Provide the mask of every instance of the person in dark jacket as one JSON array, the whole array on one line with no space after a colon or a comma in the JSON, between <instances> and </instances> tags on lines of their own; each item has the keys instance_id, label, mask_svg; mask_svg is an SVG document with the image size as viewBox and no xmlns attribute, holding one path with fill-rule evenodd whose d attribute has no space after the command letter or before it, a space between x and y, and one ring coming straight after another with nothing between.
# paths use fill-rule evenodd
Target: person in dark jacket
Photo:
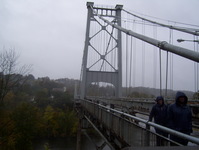
<instances>
[{"instance_id":1,"label":"person in dark jacket","mask_svg":"<svg viewBox=\"0 0 199 150\"><path fill-rule=\"evenodd\" d=\"M192 134L192 115L190 107L187 105L188 99L186 95L182 92L177 92L176 95L175 99L175 103L170 105L168 109L168 118L169 124L168 124L170 128L183 133L190 135L191 132ZM185 139L180 138L173 135L170 135L170 139L174 141L183 145L187 145L188 143L189 142ZM174 144L170 143L172 144L170 145L176 145Z\"/></svg>"},{"instance_id":2,"label":"person in dark jacket","mask_svg":"<svg viewBox=\"0 0 199 150\"><path fill-rule=\"evenodd\" d=\"M152 107L149 118L149 122L150 120L151 122L154 117L154 122L160 125L165 126L166 126L167 122L167 107L164 103L164 98L162 96L158 96L156 99L156 104ZM156 136L156 145L159 146L163 146L164 144L164 139L158 136ZM159 129L155 128L156 133L163 136L167 137L167 133L164 132Z\"/></svg>"}]
</instances>

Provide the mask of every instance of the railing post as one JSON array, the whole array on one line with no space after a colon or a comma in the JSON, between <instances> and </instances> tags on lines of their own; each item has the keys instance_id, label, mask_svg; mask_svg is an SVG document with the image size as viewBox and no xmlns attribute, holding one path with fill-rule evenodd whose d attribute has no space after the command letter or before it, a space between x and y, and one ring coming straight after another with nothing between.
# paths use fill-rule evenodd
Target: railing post
<instances>
[{"instance_id":1,"label":"railing post","mask_svg":"<svg viewBox=\"0 0 199 150\"><path fill-rule=\"evenodd\" d=\"M150 127L147 123L146 125L146 129L144 133L144 145L146 146L150 146L150 132L148 132L150 129Z\"/></svg>"},{"instance_id":2,"label":"railing post","mask_svg":"<svg viewBox=\"0 0 199 150\"><path fill-rule=\"evenodd\" d=\"M81 150L81 118L80 118L78 123L77 136L77 145L76 150Z\"/></svg>"}]
</instances>

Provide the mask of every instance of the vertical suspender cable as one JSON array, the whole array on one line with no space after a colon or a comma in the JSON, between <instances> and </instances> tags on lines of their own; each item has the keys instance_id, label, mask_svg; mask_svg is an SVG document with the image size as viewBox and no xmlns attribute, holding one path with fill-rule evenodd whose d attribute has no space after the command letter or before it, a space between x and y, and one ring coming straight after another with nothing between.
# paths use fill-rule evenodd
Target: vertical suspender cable
<instances>
[{"instance_id":1,"label":"vertical suspender cable","mask_svg":"<svg viewBox=\"0 0 199 150\"><path fill-rule=\"evenodd\" d=\"M111 37L111 42L110 40L111 44L110 43L111 47L110 45L111 49L114 47L113 41L114 33L114 29L113 27L112 34L113 37ZM113 50L110 55L111 55L110 60L111 58L111 63L115 69L115 66L113 62L114 59L113 58L114 54L113 56ZM111 84L111 95L114 96L113 90L113 86ZM115 70L111 67L111 70L109 71L111 71ZM113 80L113 78L111 78L111 83ZM114 51L115 51L115 50L114 49Z\"/></svg>"},{"instance_id":2,"label":"vertical suspender cable","mask_svg":"<svg viewBox=\"0 0 199 150\"><path fill-rule=\"evenodd\" d=\"M128 94L128 36L126 33L126 97Z\"/></svg>"},{"instance_id":3,"label":"vertical suspender cable","mask_svg":"<svg viewBox=\"0 0 199 150\"><path fill-rule=\"evenodd\" d=\"M136 38L133 38L133 85L135 88L136 71ZM133 25L134 31L136 31L136 25L134 21L134 27Z\"/></svg>"},{"instance_id":4,"label":"vertical suspender cable","mask_svg":"<svg viewBox=\"0 0 199 150\"><path fill-rule=\"evenodd\" d=\"M101 44L100 45L99 53L102 55L104 50L104 43L105 37L104 30L101 30L101 34L100 39L99 39ZM97 81L98 89L98 95L101 96L102 92L101 94L101 89L100 88L101 84L98 82ZM100 28L104 28L103 27L105 23L103 21L103 25L101 22ZM103 13L102 10L101 13ZM98 77L100 78L99 75ZM97 42L97 41L96 40L96 42ZM100 55L100 57L101 57L101 56ZM99 66L100 66L100 65L99 64ZM103 71L103 68L102 69ZM101 70L100 69L100 71L101 71Z\"/></svg>"},{"instance_id":5,"label":"vertical suspender cable","mask_svg":"<svg viewBox=\"0 0 199 150\"><path fill-rule=\"evenodd\" d=\"M116 65L118 64L118 60L117 57L118 59L117 53L118 55L118 46L114 52L114 66L117 66L117 67L116 69L119 69L118 66ZM118 34L118 30L115 30L115 34L114 36L115 38ZM114 96L116 96L116 88L115 86Z\"/></svg>"},{"instance_id":6,"label":"vertical suspender cable","mask_svg":"<svg viewBox=\"0 0 199 150\"><path fill-rule=\"evenodd\" d=\"M130 49L130 55L129 57L127 53L127 55L129 59L129 64L127 68L128 68L128 72L129 78L127 85L128 83L128 95L130 95L131 91L131 46ZM128 21L129 19L130 21L130 17L128 13L126 13L127 15L127 23ZM128 42L127 40L127 44L130 44ZM129 24L128 23L128 25L129 25ZM128 37L128 36L127 35L127 37ZM132 37L131 38L132 40ZM130 42L131 42L131 41L130 40Z\"/></svg>"},{"instance_id":7,"label":"vertical suspender cable","mask_svg":"<svg viewBox=\"0 0 199 150\"><path fill-rule=\"evenodd\" d=\"M107 49L108 44L107 41L110 41L108 40L108 34L105 31L106 39L105 39L105 47L104 47L104 53L103 54L105 56L107 52L106 49ZM107 63L105 63L105 70L104 71L108 71L107 69L108 69ZM104 83L105 85L104 85L106 87L108 86L108 83ZM106 30L109 30L106 28ZM105 77L108 78L108 76ZM106 24L105 24L106 27ZM107 55L106 58L107 58ZM107 31L108 32L108 31Z\"/></svg>"},{"instance_id":8,"label":"vertical suspender cable","mask_svg":"<svg viewBox=\"0 0 199 150\"><path fill-rule=\"evenodd\" d=\"M103 36L104 34L103 43L103 50L102 54L104 55L105 53L106 47L105 49L106 45L106 41L107 39L106 40L107 37L104 29L103 32ZM105 68L106 62L103 66L103 70L101 71L105 71ZM106 23L104 21L104 27Z\"/></svg>"},{"instance_id":9,"label":"vertical suspender cable","mask_svg":"<svg viewBox=\"0 0 199 150\"><path fill-rule=\"evenodd\" d=\"M165 88L165 98L167 98L168 82L168 56L169 54L167 50L166 55L166 75Z\"/></svg>"},{"instance_id":10,"label":"vertical suspender cable","mask_svg":"<svg viewBox=\"0 0 199 150\"><path fill-rule=\"evenodd\" d=\"M114 66L117 66L118 59L117 61L118 55L117 57L118 51L117 53L118 49L118 46L114 52ZM117 34L118 30L115 30L115 34L114 37L116 37L116 36L118 33ZM118 69L118 68L119 67L115 68Z\"/></svg>"},{"instance_id":11,"label":"vertical suspender cable","mask_svg":"<svg viewBox=\"0 0 199 150\"><path fill-rule=\"evenodd\" d=\"M173 90L173 55L174 54L170 53L170 89ZM170 32L171 30L171 44L173 44L173 31L171 28Z\"/></svg>"},{"instance_id":12,"label":"vertical suspender cable","mask_svg":"<svg viewBox=\"0 0 199 150\"><path fill-rule=\"evenodd\" d=\"M197 89L196 86L196 81L197 83L196 78L196 63L194 61L194 89L195 93ZM195 44L196 43L192 43L194 44L194 51L196 51ZM195 37L194 35L194 39L195 41Z\"/></svg>"},{"instance_id":13,"label":"vertical suspender cable","mask_svg":"<svg viewBox=\"0 0 199 150\"><path fill-rule=\"evenodd\" d=\"M103 43L103 47L102 51L104 51L100 54L104 55L105 53L106 48L104 47L106 47L106 43L105 43L107 39L106 38L106 34L104 29L103 32L103 40L102 38ZM102 71L105 71L106 67L105 68L106 64L106 62L104 65L102 60L103 67L102 65ZM102 83L102 87L106 85L103 85L106 83ZM107 24L104 22L103 26L104 26ZM103 13L103 9L102 12ZM100 89L102 89L101 87ZM102 15L103 15L104 14L102 14ZM104 77L104 76L103 75L103 77Z\"/></svg>"},{"instance_id":14,"label":"vertical suspender cable","mask_svg":"<svg viewBox=\"0 0 199 150\"><path fill-rule=\"evenodd\" d=\"M145 80L145 43L146 42L142 41L142 85L144 88ZM146 21L142 20L143 23L142 28L142 34L145 35L145 22Z\"/></svg>"},{"instance_id":15,"label":"vertical suspender cable","mask_svg":"<svg viewBox=\"0 0 199 150\"><path fill-rule=\"evenodd\" d=\"M95 42L98 43L98 49L101 50L101 47L102 45L100 40L99 42ZM102 29L99 34L98 38L101 40L102 33ZM97 66L98 69L100 66L100 61ZM99 25L99 28L101 28L101 25ZM99 57L100 57L100 56L99 55Z\"/></svg>"},{"instance_id":16,"label":"vertical suspender cable","mask_svg":"<svg viewBox=\"0 0 199 150\"><path fill-rule=\"evenodd\" d=\"M159 57L160 71L160 95L162 95L162 73L161 64L162 66L161 61L161 49L159 47Z\"/></svg>"},{"instance_id":17,"label":"vertical suspender cable","mask_svg":"<svg viewBox=\"0 0 199 150\"><path fill-rule=\"evenodd\" d=\"M197 87L196 92L199 92L199 63L196 63L196 67L197 71L196 75L197 79L197 84L196 82ZM196 51L199 52L199 42L197 43L196 41ZM198 36L196 38L197 41L199 41ZM198 94L199 96L199 93ZM199 100L199 97L198 98Z\"/></svg>"},{"instance_id":18,"label":"vertical suspender cable","mask_svg":"<svg viewBox=\"0 0 199 150\"><path fill-rule=\"evenodd\" d=\"M199 78L198 75L199 77L198 70L199 72L198 63L194 62L194 82L195 92L199 92L199 84L198 86L199 82ZM199 43L195 42L194 43L194 51L198 52L198 47ZM195 35L194 37L194 41L196 41L197 40L198 42L198 39Z\"/></svg>"},{"instance_id":19,"label":"vertical suspender cable","mask_svg":"<svg viewBox=\"0 0 199 150\"><path fill-rule=\"evenodd\" d=\"M197 86L196 89L197 87L196 91L196 93L197 91L199 96L199 63L196 63L196 71L197 69L196 73L197 83L196 84ZM199 52L199 42L197 43L196 41L196 51ZM199 41L198 36L196 38L197 41ZM199 100L199 97L197 97L198 98Z\"/></svg>"},{"instance_id":20,"label":"vertical suspender cable","mask_svg":"<svg viewBox=\"0 0 199 150\"><path fill-rule=\"evenodd\" d=\"M128 66L128 44L127 46L128 42L128 35L126 33L126 98L127 96L128 82L128 78L127 80L128 76L128 72L127 74Z\"/></svg>"},{"instance_id":21,"label":"vertical suspender cable","mask_svg":"<svg viewBox=\"0 0 199 150\"><path fill-rule=\"evenodd\" d=\"M96 81L92 86L95 86L95 90L94 91L96 96L97 96L99 92L98 93L98 89L99 91L98 86ZM97 23L93 21L92 24L93 22L93 27L95 28L94 33L94 34L98 31L98 27ZM94 44L98 43L95 41L97 41L96 37L95 38L94 36L92 41L94 42ZM99 49L99 44L97 44L96 49ZM96 57L96 61L98 56L95 54L94 57L95 55L94 60ZM92 90L92 87L89 89ZM96 69L96 65L95 68L92 69ZM91 27L91 29L92 29L92 28ZM97 76L97 78L98 78L98 77ZM96 89L96 87L97 87L97 88Z\"/></svg>"},{"instance_id":22,"label":"vertical suspender cable","mask_svg":"<svg viewBox=\"0 0 199 150\"><path fill-rule=\"evenodd\" d=\"M154 46L154 51L153 49L154 53L154 60L153 64L154 68L153 81L153 87L156 88L156 84L157 74L157 51L156 53L157 49L156 51L157 47ZM153 32L154 39L157 39L157 27L158 26L154 25Z\"/></svg>"},{"instance_id":23,"label":"vertical suspender cable","mask_svg":"<svg viewBox=\"0 0 199 150\"><path fill-rule=\"evenodd\" d=\"M131 81L131 76L132 76L132 50L133 50L133 45L132 45L132 36L131 36L131 47L130 47L130 74L129 74L129 88L131 88L132 87L132 83L131 83L132 81ZM131 92L131 91L128 91ZM131 90L129 89L129 90Z\"/></svg>"},{"instance_id":24,"label":"vertical suspender cable","mask_svg":"<svg viewBox=\"0 0 199 150\"><path fill-rule=\"evenodd\" d=\"M92 60L93 56L95 57L93 53L91 52L93 52L91 48L90 49L90 44L88 47L88 55L87 53L88 56L87 61L88 61L87 65L88 65L86 68L91 64L92 64ZM91 25L93 25L93 22L91 22L90 25L90 30L89 28L90 32L90 36L91 34L92 36L95 31L95 28ZM90 90L86 91L90 93L86 93L90 95L92 87L92 86L96 86L92 84L89 84L88 87L88 88ZM92 37L94 38L90 38L93 39L94 42L92 43L90 43L91 41L90 39L89 42L91 45L94 43L95 43L95 37Z\"/></svg>"},{"instance_id":25,"label":"vertical suspender cable","mask_svg":"<svg viewBox=\"0 0 199 150\"><path fill-rule=\"evenodd\" d=\"M166 85L165 90L165 97L167 97L168 81L168 56L169 54L167 50L166 57L166 80L165 87ZM169 37L169 42L171 45L171 29L168 31L170 31L169 34L170 32Z\"/></svg>"},{"instance_id":26,"label":"vertical suspender cable","mask_svg":"<svg viewBox=\"0 0 199 150\"><path fill-rule=\"evenodd\" d=\"M125 77L125 87L126 85L125 90L125 95L127 98L128 88L128 72L127 74L128 66L128 36L126 33L126 39L125 40L126 44L124 45L126 45L125 50L126 55L125 58L126 62L125 63L125 74L126 72ZM127 21L124 21L124 28L127 28Z\"/></svg>"},{"instance_id":27,"label":"vertical suspender cable","mask_svg":"<svg viewBox=\"0 0 199 150\"><path fill-rule=\"evenodd\" d=\"M111 51L110 56L110 63L113 64L113 53ZM110 85L110 91L111 89L110 93L111 91L110 95L113 96L112 85ZM113 40L110 40L110 46L112 49L113 45ZM111 82L112 84L113 80L111 77ZM113 71L113 68L111 68L110 71ZM112 35L113 37L113 33L112 31ZM113 66L115 67L114 64ZM111 38L111 37L110 36L110 38Z\"/></svg>"}]
</instances>

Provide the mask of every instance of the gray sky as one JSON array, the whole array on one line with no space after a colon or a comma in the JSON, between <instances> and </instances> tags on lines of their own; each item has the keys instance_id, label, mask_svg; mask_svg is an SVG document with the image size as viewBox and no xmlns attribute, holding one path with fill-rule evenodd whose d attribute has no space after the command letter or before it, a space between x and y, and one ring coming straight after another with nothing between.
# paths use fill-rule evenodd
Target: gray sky
<instances>
[{"instance_id":1,"label":"gray sky","mask_svg":"<svg viewBox=\"0 0 199 150\"><path fill-rule=\"evenodd\" d=\"M86 0L12 0L0 0L0 45L1 49L6 48L6 49L13 48L20 54L20 62L23 64L33 64L33 69L32 74L36 77L48 76L52 79L63 78L72 78L79 79L82 59L85 36L87 13ZM125 0L93 0L94 4L114 6L120 4L124 5L124 9L137 12L164 19L199 25L199 21L198 16L199 12L198 8L199 4L199 0Z\"/></svg>"}]
</instances>

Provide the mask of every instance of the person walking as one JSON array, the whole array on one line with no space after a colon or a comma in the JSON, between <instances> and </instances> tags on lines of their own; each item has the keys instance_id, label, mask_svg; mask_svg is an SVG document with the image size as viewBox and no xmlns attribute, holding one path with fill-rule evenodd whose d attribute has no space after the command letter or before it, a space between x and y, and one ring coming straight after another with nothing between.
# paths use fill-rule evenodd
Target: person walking
<instances>
[{"instance_id":1,"label":"person walking","mask_svg":"<svg viewBox=\"0 0 199 150\"><path fill-rule=\"evenodd\" d=\"M171 129L190 135L192 132L192 115L190 107L187 105L188 99L186 95L182 92L180 92L180 91L176 93L175 102L175 103L170 105L168 108L168 125ZM186 146L188 144L188 140L180 138L176 136L172 135L170 135L170 139L178 143ZM177 145L171 142L171 143L172 146Z\"/></svg>"},{"instance_id":2,"label":"person walking","mask_svg":"<svg viewBox=\"0 0 199 150\"><path fill-rule=\"evenodd\" d=\"M164 100L165 99L161 96L158 96L156 99L156 104L152 107L149 117L149 121L153 121L152 120L154 117L154 122L157 124L164 126L166 126L167 122L167 105L165 105ZM164 139L161 137L157 135L156 138L156 145L158 146L162 146L166 145L164 143ZM167 136L168 134L164 132L159 129L155 128L156 133L162 136L168 137Z\"/></svg>"}]
</instances>

